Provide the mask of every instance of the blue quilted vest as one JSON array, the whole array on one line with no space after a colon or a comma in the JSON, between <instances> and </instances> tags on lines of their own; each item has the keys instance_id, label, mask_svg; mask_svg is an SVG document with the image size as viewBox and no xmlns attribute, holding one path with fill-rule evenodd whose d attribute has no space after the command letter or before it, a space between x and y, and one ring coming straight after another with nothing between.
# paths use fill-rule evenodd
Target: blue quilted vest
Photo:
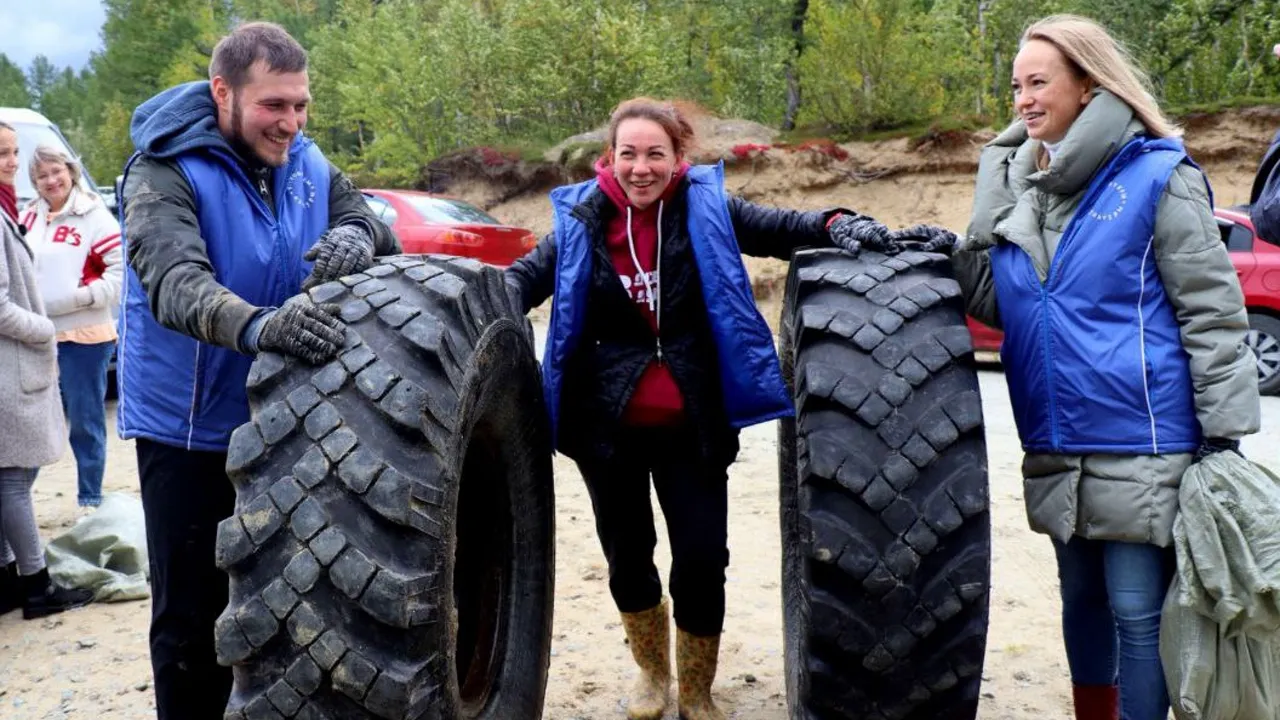
<instances>
[{"instance_id":1,"label":"blue quilted vest","mask_svg":"<svg viewBox=\"0 0 1280 720\"><path fill-rule=\"evenodd\" d=\"M755 302L728 211L728 199L724 191L722 163L715 166L694 166L687 172L687 224L717 354L719 375L726 413L733 428L740 428L794 414L794 407L783 381L772 335ZM591 239L588 228L571 212L598 187L595 179L552 191L554 231L558 250L553 303L547 344L543 360L544 384L554 439L557 435L563 370L578 345L585 321L592 267Z\"/></svg>"},{"instance_id":2,"label":"blue quilted vest","mask_svg":"<svg viewBox=\"0 0 1280 720\"><path fill-rule=\"evenodd\" d=\"M300 134L291 147L289 164L273 172L274 215L234 157L223 149L205 149L181 154L177 161L196 197L199 225L217 281L253 306L277 306L298 293L311 265L301 257L327 229L329 210L329 165L320 150ZM208 344L161 326L151 313L148 297L132 268L127 268L122 306L118 363L120 398L117 421L122 438L143 438L191 450L225 451L232 431L250 418L245 386L252 358L232 350ZM128 228L122 228L127 255Z\"/></svg>"},{"instance_id":3,"label":"blue quilted vest","mask_svg":"<svg viewBox=\"0 0 1280 720\"><path fill-rule=\"evenodd\" d=\"M1024 450L1041 453L1147 455L1195 451L1202 436L1196 416L1188 356L1182 346L1176 314L1163 287L1154 255L1153 235L1158 203L1173 172L1183 162L1191 163L1180 140L1137 138L1126 145L1095 176L1061 238L1045 282L1041 283L1027 253L1013 243L1001 242L990 252L998 303L1005 332L1002 357L1016 421Z\"/></svg>"}]
</instances>

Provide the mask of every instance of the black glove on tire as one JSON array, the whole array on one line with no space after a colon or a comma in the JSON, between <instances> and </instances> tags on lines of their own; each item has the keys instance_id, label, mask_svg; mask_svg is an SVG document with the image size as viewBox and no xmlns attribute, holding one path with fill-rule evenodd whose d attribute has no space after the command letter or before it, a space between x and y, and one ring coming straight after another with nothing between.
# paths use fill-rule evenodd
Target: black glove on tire
<instances>
[{"instance_id":1,"label":"black glove on tire","mask_svg":"<svg viewBox=\"0 0 1280 720\"><path fill-rule=\"evenodd\" d=\"M931 225L920 224L895 231L891 234L892 240L904 249L909 249L913 250L951 255L959 240L959 236L947 229Z\"/></svg>"},{"instance_id":2,"label":"black glove on tire","mask_svg":"<svg viewBox=\"0 0 1280 720\"><path fill-rule=\"evenodd\" d=\"M338 317L339 307L335 304L315 304L307 296L297 296L289 300L279 309L269 311L258 335L256 344L258 351L273 351L299 358L313 364L320 364L332 358L343 347L345 340L345 325Z\"/></svg>"},{"instance_id":3,"label":"black glove on tire","mask_svg":"<svg viewBox=\"0 0 1280 720\"><path fill-rule=\"evenodd\" d=\"M1240 445L1239 440L1234 440L1218 438L1204 438L1201 443L1195 454L1194 462L1198 462L1213 454L1221 452L1230 451L1234 452L1242 456L1239 449Z\"/></svg>"},{"instance_id":4,"label":"black glove on tire","mask_svg":"<svg viewBox=\"0 0 1280 720\"><path fill-rule=\"evenodd\" d=\"M859 215L841 214L831 221L828 230L832 243L836 246L855 255L859 254L863 249L879 252L889 255L899 252L897 245L892 241L891 234L887 227L870 217Z\"/></svg>"},{"instance_id":5,"label":"black glove on tire","mask_svg":"<svg viewBox=\"0 0 1280 720\"><path fill-rule=\"evenodd\" d=\"M373 265L374 251L374 240L366 229L359 225L340 225L327 231L304 256L305 260L314 261L312 272L303 284L304 289L348 275L361 272Z\"/></svg>"}]
</instances>

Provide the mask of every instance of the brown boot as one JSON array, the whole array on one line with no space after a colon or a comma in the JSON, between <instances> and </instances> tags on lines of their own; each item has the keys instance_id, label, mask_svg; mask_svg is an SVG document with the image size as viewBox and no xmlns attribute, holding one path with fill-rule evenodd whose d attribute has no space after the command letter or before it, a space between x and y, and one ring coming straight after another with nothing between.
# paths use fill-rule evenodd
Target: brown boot
<instances>
[{"instance_id":1,"label":"brown boot","mask_svg":"<svg viewBox=\"0 0 1280 720\"><path fill-rule=\"evenodd\" d=\"M631 720L661 720L669 704L671 677L668 607L664 598L656 607L636 613L620 613L633 658L641 671L630 693L627 708L627 717Z\"/></svg>"},{"instance_id":2,"label":"brown boot","mask_svg":"<svg viewBox=\"0 0 1280 720\"><path fill-rule=\"evenodd\" d=\"M711 688L716 674L720 636L704 637L695 636L677 628L676 654L679 684L678 699L680 720L725 720L725 714L717 708L711 697Z\"/></svg>"},{"instance_id":3,"label":"brown boot","mask_svg":"<svg viewBox=\"0 0 1280 720\"><path fill-rule=\"evenodd\" d=\"M1118 688L1114 686L1073 686L1073 702L1076 720L1119 720L1119 705Z\"/></svg>"}]
</instances>

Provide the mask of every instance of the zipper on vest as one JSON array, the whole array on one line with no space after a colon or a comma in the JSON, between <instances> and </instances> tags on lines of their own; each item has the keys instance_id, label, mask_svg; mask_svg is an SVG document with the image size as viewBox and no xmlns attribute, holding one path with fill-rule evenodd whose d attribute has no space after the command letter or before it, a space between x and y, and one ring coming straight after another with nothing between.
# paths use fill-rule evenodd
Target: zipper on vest
<instances>
[{"instance_id":1,"label":"zipper on vest","mask_svg":"<svg viewBox=\"0 0 1280 720\"><path fill-rule=\"evenodd\" d=\"M1053 363L1050 352L1051 347L1049 325L1049 304L1048 289L1046 284L1040 284L1041 301L1042 347L1044 358L1046 385L1046 391L1048 396L1050 429L1052 446L1055 451L1060 449L1061 445L1060 434L1058 423L1054 382Z\"/></svg>"}]
</instances>

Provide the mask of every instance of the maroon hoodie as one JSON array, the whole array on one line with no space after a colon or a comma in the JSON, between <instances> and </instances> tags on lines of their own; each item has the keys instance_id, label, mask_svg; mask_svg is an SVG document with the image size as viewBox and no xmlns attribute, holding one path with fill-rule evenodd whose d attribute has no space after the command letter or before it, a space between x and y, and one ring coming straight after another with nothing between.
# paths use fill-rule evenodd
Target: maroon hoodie
<instances>
[{"instance_id":1,"label":"maroon hoodie","mask_svg":"<svg viewBox=\"0 0 1280 720\"><path fill-rule=\"evenodd\" d=\"M609 165L602 159L595 166L599 186L617 209L617 213L611 216L604 229L606 245L622 284L629 292L637 309L648 321L656 336L659 327L660 313L656 298L660 296L660 280L656 269L659 237L659 214L664 205L670 201L689 166L681 162L659 200L643 210L636 208L631 204ZM635 426L665 426L679 423L684 417L684 400L668 366L654 359L646 368L639 379L622 416L623 424ZM655 295L654 303L650 303L650 291Z\"/></svg>"}]
</instances>

